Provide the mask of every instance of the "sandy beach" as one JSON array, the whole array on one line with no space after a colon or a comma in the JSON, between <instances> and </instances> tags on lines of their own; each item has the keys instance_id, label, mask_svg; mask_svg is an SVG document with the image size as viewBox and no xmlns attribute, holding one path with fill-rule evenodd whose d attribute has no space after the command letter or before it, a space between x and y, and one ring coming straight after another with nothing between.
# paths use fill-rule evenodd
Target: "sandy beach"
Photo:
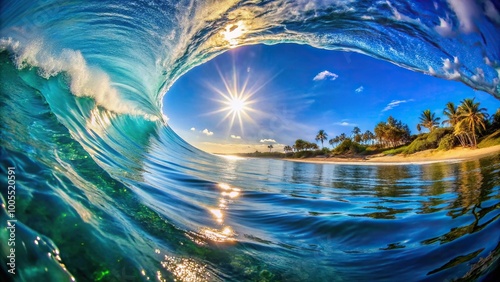
<instances>
[{"instance_id":1,"label":"sandy beach","mask_svg":"<svg viewBox=\"0 0 500 282\"><path fill-rule=\"evenodd\" d=\"M495 154L500 154L500 145L480 149L460 148L456 148L448 151L428 150L405 156L403 155L386 156L380 155L352 157L341 157L319 158L321 157L299 159L291 158L286 158L287 161L314 163L335 163L350 164L377 165L384 164L388 165L395 164L424 164L442 162L456 162L469 159L473 159Z\"/></svg>"}]
</instances>

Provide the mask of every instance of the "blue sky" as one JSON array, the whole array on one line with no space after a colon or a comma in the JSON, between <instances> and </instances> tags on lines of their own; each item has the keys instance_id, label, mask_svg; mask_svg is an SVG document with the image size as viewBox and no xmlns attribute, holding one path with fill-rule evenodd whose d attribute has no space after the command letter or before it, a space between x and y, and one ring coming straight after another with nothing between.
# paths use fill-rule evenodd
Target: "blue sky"
<instances>
[{"instance_id":1,"label":"blue sky","mask_svg":"<svg viewBox=\"0 0 500 282\"><path fill-rule=\"evenodd\" d=\"M409 125L414 134L419 115L424 109L429 109L442 117L443 108L449 100L458 104L463 98L474 98L492 114L500 106L500 102L487 93L476 91L457 81L449 81L410 71L386 62L360 54L316 49L310 46L291 44L247 46L233 49L190 71L175 83L164 98L164 110L169 119L169 125L184 139L198 148L214 153L227 153L265 151L270 143L279 151L285 145L292 145L298 137L312 142L318 130L324 129L331 138L342 133L349 134L356 125L363 131L372 130L376 124L391 115ZM241 127L237 117L231 127L232 116L222 94L229 95L224 82L232 89L249 98L243 109Z\"/></svg>"}]
</instances>

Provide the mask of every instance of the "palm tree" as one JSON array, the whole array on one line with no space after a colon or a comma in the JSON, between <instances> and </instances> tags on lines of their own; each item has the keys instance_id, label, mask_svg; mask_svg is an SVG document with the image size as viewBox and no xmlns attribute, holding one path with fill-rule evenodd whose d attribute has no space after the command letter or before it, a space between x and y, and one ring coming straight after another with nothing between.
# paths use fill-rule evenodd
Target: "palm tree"
<instances>
[{"instance_id":1,"label":"palm tree","mask_svg":"<svg viewBox=\"0 0 500 282\"><path fill-rule=\"evenodd\" d=\"M457 138L462 146L465 147L466 145L466 131L459 127L457 127L457 125L460 120L460 115L458 107L452 102L447 102L445 110L444 108L443 114L448 118L447 120L443 120L442 124L447 124L450 126L455 128L454 134Z\"/></svg>"},{"instance_id":2,"label":"palm tree","mask_svg":"<svg viewBox=\"0 0 500 282\"><path fill-rule=\"evenodd\" d=\"M498 108L495 113L491 118L491 122L492 130L495 130L500 129L500 108Z\"/></svg>"},{"instance_id":3,"label":"palm tree","mask_svg":"<svg viewBox=\"0 0 500 282\"><path fill-rule=\"evenodd\" d=\"M372 132L368 130L366 130L365 133L362 134L362 138L363 142L367 143L366 144L370 143L369 140L370 142L373 138L374 140L374 136Z\"/></svg>"},{"instance_id":4,"label":"palm tree","mask_svg":"<svg viewBox=\"0 0 500 282\"><path fill-rule=\"evenodd\" d=\"M271 144L267 146L270 150L270 153L273 148L273 145Z\"/></svg>"},{"instance_id":5,"label":"palm tree","mask_svg":"<svg viewBox=\"0 0 500 282\"><path fill-rule=\"evenodd\" d=\"M335 138L333 138L329 140L329 144L333 147L331 148L335 147L333 146L336 142L335 143Z\"/></svg>"},{"instance_id":6,"label":"palm tree","mask_svg":"<svg viewBox=\"0 0 500 282\"><path fill-rule=\"evenodd\" d=\"M317 141L321 141L322 147L324 148L323 144L324 140L327 140L328 134L323 130L319 130L318 134L316 136L315 140Z\"/></svg>"},{"instance_id":7,"label":"palm tree","mask_svg":"<svg viewBox=\"0 0 500 282\"><path fill-rule=\"evenodd\" d=\"M435 116L435 113L430 113L432 112L428 109L423 111L419 119L420 119L420 123L417 125L419 125L428 129L430 132L439 125L439 122L440 118Z\"/></svg>"},{"instance_id":8,"label":"palm tree","mask_svg":"<svg viewBox=\"0 0 500 282\"><path fill-rule=\"evenodd\" d=\"M455 106L453 102L448 102L446 105L446 107L443 112L443 113L448 119L442 121L442 124L447 124L452 127L453 127L457 124L459 120L459 116L458 107Z\"/></svg>"},{"instance_id":9,"label":"palm tree","mask_svg":"<svg viewBox=\"0 0 500 282\"><path fill-rule=\"evenodd\" d=\"M471 144L474 149L477 145L477 139L476 134L477 130L482 128L484 131L486 128L486 119L488 115L485 108L479 108L479 103L475 103L473 99L468 98L463 100L458 108L459 116L459 120L456 125L459 129L463 129L467 130L472 137Z\"/></svg>"},{"instance_id":10,"label":"palm tree","mask_svg":"<svg viewBox=\"0 0 500 282\"><path fill-rule=\"evenodd\" d=\"M285 154L289 152L292 152L292 148L288 145L286 145L286 147L285 145L283 149L285 153Z\"/></svg>"},{"instance_id":11,"label":"palm tree","mask_svg":"<svg viewBox=\"0 0 500 282\"><path fill-rule=\"evenodd\" d=\"M360 134L361 131L359 127L355 126L357 127L354 127L353 131L352 129L353 137L354 137L359 134Z\"/></svg>"},{"instance_id":12,"label":"palm tree","mask_svg":"<svg viewBox=\"0 0 500 282\"><path fill-rule=\"evenodd\" d=\"M295 142L294 146L296 151L299 152L304 150L306 146L307 142L306 141L301 139L297 139Z\"/></svg>"},{"instance_id":13,"label":"palm tree","mask_svg":"<svg viewBox=\"0 0 500 282\"><path fill-rule=\"evenodd\" d=\"M343 142L347 137L345 133L341 133L343 134L340 134L339 138L339 142Z\"/></svg>"}]
</instances>

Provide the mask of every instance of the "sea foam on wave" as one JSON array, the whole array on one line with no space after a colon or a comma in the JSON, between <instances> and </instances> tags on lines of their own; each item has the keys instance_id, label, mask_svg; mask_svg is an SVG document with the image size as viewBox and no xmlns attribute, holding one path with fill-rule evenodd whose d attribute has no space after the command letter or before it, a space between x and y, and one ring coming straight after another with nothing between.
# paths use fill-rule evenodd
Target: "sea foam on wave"
<instances>
[{"instance_id":1,"label":"sea foam on wave","mask_svg":"<svg viewBox=\"0 0 500 282\"><path fill-rule=\"evenodd\" d=\"M68 49L64 49L58 54L51 52L49 47L40 39L31 41L27 43L22 43L9 37L0 39L0 51L7 50L14 55L14 62L17 68L21 69L29 67L39 67L38 74L47 79L62 73L66 73L71 78L69 86L70 90L75 96L84 97L90 97L94 99L97 105L110 111L121 114L126 114L139 115L149 120L158 120L159 118L141 110L130 101L124 100L120 95L117 89L113 87L110 77L103 71L96 67L89 66L80 51Z\"/></svg>"}]
</instances>

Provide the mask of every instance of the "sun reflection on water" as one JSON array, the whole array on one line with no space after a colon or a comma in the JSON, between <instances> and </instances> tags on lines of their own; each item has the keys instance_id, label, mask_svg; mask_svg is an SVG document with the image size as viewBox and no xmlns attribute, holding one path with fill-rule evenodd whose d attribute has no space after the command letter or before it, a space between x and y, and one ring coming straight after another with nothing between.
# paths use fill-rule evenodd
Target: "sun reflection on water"
<instances>
[{"instance_id":1,"label":"sun reflection on water","mask_svg":"<svg viewBox=\"0 0 500 282\"><path fill-rule=\"evenodd\" d=\"M221 190L221 196L218 202L218 207L210 208L208 210L214 217L217 223L221 225L221 229L205 228L200 231L200 235L209 240L216 242L230 242L235 240L235 233L230 226L224 225L224 210L228 209L228 204L234 199L240 195L241 189L232 187L226 183L220 183L216 186Z\"/></svg>"},{"instance_id":2,"label":"sun reflection on water","mask_svg":"<svg viewBox=\"0 0 500 282\"><path fill-rule=\"evenodd\" d=\"M181 258L165 255L165 260L161 262L162 267L166 269L175 276L176 280L191 282L206 281L210 281L210 273L206 269L206 265L198 263L192 259L188 258ZM161 273L158 271L157 279L161 281L166 281L165 278L161 277Z\"/></svg>"}]
</instances>

